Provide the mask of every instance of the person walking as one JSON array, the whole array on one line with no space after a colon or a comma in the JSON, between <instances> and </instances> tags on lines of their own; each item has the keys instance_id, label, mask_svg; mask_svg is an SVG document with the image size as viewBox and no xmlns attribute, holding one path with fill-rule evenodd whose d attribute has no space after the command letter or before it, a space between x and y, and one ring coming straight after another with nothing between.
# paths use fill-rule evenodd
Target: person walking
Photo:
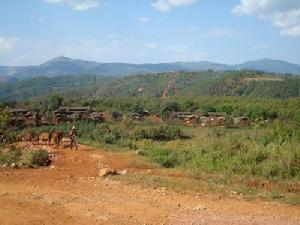
<instances>
[{"instance_id":1,"label":"person walking","mask_svg":"<svg viewBox=\"0 0 300 225\"><path fill-rule=\"evenodd\" d=\"M69 133L70 141L70 146L71 150L72 150L74 146L77 151L78 149L77 135L77 131L75 127L75 126L73 126Z\"/></svg>"}]
</instances>

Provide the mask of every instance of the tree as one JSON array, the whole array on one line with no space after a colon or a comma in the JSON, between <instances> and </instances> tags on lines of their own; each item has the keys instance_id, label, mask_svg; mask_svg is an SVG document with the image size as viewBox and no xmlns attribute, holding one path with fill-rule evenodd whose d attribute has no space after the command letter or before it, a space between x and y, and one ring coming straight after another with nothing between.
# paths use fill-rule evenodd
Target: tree
<instances>
[{"instance_id":1,"label":"tree","mask_svg":"<svg viewBox=\"0 0 300 225\"><path fill-rule=\"evenodd\" d=\"M0 109L0 133L5 131L7 129L9 122L10 116L10 112L6 109Z\"/></svg>"},{"instance_id":2,"label":"tree","mask_svg":"<svg viewBox=\"0 0 300 225\"><path fill-rule=\"evenodd\" d=\"M53 111L57 109L61 106L63 101L63 97L61 97L61 96L57 94L54 94L50 96L49 101L48 107L48 111Z\"/></svg>"},{"instance_id":3,"label":"tree","mask_svg":"<svg viewBox=\"0 0 300 225\"><path fill-rule=\"evenodd\" d=\"M180 107L178 103L177 102L173 102L174 101L170 102L166 102L162 109L161 114L163 118L165 118L169 117L172 112L176 112L180 111Z\"/></svg>"}]
</instances>

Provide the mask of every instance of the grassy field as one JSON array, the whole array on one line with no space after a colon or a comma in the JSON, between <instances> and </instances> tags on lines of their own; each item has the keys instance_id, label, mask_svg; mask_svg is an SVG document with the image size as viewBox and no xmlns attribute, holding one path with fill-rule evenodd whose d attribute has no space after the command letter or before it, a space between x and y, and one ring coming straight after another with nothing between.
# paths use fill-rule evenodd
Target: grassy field
<instances>
[{"instance_id":1,"label":"grassy field","mask_svg":"<svg viewBox=\"0 0 300 225\"><path fill-rule=\"evenodd\" d=\"M126 122L118 123L114 122L102 124L79 122L76 125L79 135L80 143L99 147L114 151L134 154L138 154L138 159L131 162L136 165L145 163L155 168L156 174L147 174L129 175L115 179L124 179L130 183L142 183L148 185L168 187L180 191L201 191L218 193L224 195L242 196L248 198L261 197L265 199L274 199L300 205L299 187L300 183L300 144L297 132L290 132L293 130L280 121L260 128L256 126L243 129L235 129L174 125L170 125L163 123L138 123ZM60 129L67 132L72 125L51 126L35 128L34 132L38 133L45 131Z\"/></svg>"}]
</instances>

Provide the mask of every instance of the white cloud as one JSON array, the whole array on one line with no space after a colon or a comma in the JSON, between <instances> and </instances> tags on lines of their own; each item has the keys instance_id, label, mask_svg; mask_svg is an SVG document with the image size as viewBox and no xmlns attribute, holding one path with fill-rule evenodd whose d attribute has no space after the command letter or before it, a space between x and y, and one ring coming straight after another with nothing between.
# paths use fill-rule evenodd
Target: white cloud
<instances>
[{"instance_id":1,"label":"white cloud","mask_svg":"<svg viewBox=\"0 0 300 225\"><path fill-rule=\"evenodd\" d=\"M147 43L144 45L148 48L152 49L156 49L158 47L158 43L154 42L150 42L152 43Z\"/></svg>"},{"instance_id":2,"label":"white cloud","mask_svg":"<svg viewBox=\"0 0 300 225\"><path fill-rule=\"evenodd\" d=\"M283 36L289 36L300 37L300 0L241 0L240 4L236 5L233 9L232 12L239 15L256 15L258 18L267 20L271 22L272 24L280 29L280 34Z\"/></svg>"},{"instance_id":3,"label":"white cloud","mask_svg":"<svg viewBox=\"0 0 300 225\"><path fill-rule=\"evenodd\" d=\"M158 0L158 1L151 4L151 6L158 10L162 12L168 12L171 8L167 1L163 0Z\"/></svg>"},{"instance_id":4,"label":"white cloud","mask_svg":"<svg viewBox=\"0 0 300 225\"><path fill-rule=\"evenodd\" d=\"M17 39L13 37L0 37L0 53L5 53L9 52L14 49L16 45Z\"/></svg>"},{"instance_id":5,"label":"white cloud","mask_svg":"<svg viewBox=\"0 0 300 225\"><path fill-rule=\"evenodd\" d=\"M62 4L72 8L74 10L79 11L88 10L97 7L99 4L99 0L43 0L50 3L58 4Z\"/></svg>"},{"instance_id":6,"label":"white cloud","mask_svg":"<svg viewBox=\"0 0 300 225\"><path fill-rule=\"evenodd\" d=\"M158 0L150 5L152 6L152 7L162 12L167 12L171 10L172 8L186 6L191 5L197 2L199 0Z\"/></svg>"},{"instance_id":7,"label":"white cloud","mask_svg":"<svg viewBox=\"0 0 300 225\"><path fill-rule=\"evenodd\" d=\"M197 0L168 0L169 5L173 7L179 7L193 4L197 2Z\"/></svg>"},{"instance_id":8,"label":"white cloud","mask_svg":"<svg viewBox=\"0 0 300 225\"><path fill-rule=\"evenodd\" d=\"M144 23L146 23L151 22L151 18L147 17L140 17L139 20L139 22Z\"/></svg>"},{"instance_id":9,"label":"white cloud","mask_svg":"<svg viewBox=\"0 0 300 225\"><path fill-rule=\"evenodd\" d=\"M299 37L300 35L300 24L299 26L291 27L293 28L283 29L281 30L280 33L282 36Z\"/></svg>"}]
</instances>

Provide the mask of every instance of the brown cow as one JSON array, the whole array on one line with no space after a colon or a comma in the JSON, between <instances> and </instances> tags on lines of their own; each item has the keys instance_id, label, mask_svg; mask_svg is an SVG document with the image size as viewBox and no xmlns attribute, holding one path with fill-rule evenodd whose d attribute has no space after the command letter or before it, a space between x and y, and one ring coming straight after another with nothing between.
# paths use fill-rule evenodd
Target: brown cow
<instances>
[{"instance_id":1,"label":"brown cow","mask_svg":"<svg viewBox=\"0 0 300 225\"><path fill-rule=\"evenodd\" d=\"M31 142L33 140L34 136L34 134L32 130L28 130L24 135L22 138L23 141L27 142Z\"/></svg>"},{"instance_id":2,"label":"brown cow","mask_svg":"<svg viewBox=\"0 0 300 225\"><path fill-rule=\"evenodd\" d=\"M22 136L21 140L25 142L25 147L27 148L29 147L31 142L32 142L34 138L34 134L32 130L30 130L26 131L26 133Z\"/></svg>"},{"instance_id":3,"label":"brown cow","mask_svg":"<svg viewBox=\"0 0 300 225\"><path fill-rule=\"evenodd\" d=\"M55 131L54 131L51 136L51 140L54 145L54 148L57 149L61 143L61 141L63 137L63 132L59 130Z\"/></svg>"},{"instance_id":4,"label":"brown cow","mask_svg":"<svg viewBox=\"0 0 300 225\"><path fill-rule=\"evenodd\" d=\"M39 145L39 136L38 135L34 137L32 141L32 144L35 145Z\"/></svg>"},{"instance_id":5,"label":"brown cow","mask_svg":"<svg viewBox=\"0 0 300 225\"><path fill-rule=\"evenodd\" d=\"M47 132L44 132L40 134L39 137L39 142L40 140L42 144L47 144L45 145L50 144L51 144L51 133Z\"/></svg>"}]
</instances>

